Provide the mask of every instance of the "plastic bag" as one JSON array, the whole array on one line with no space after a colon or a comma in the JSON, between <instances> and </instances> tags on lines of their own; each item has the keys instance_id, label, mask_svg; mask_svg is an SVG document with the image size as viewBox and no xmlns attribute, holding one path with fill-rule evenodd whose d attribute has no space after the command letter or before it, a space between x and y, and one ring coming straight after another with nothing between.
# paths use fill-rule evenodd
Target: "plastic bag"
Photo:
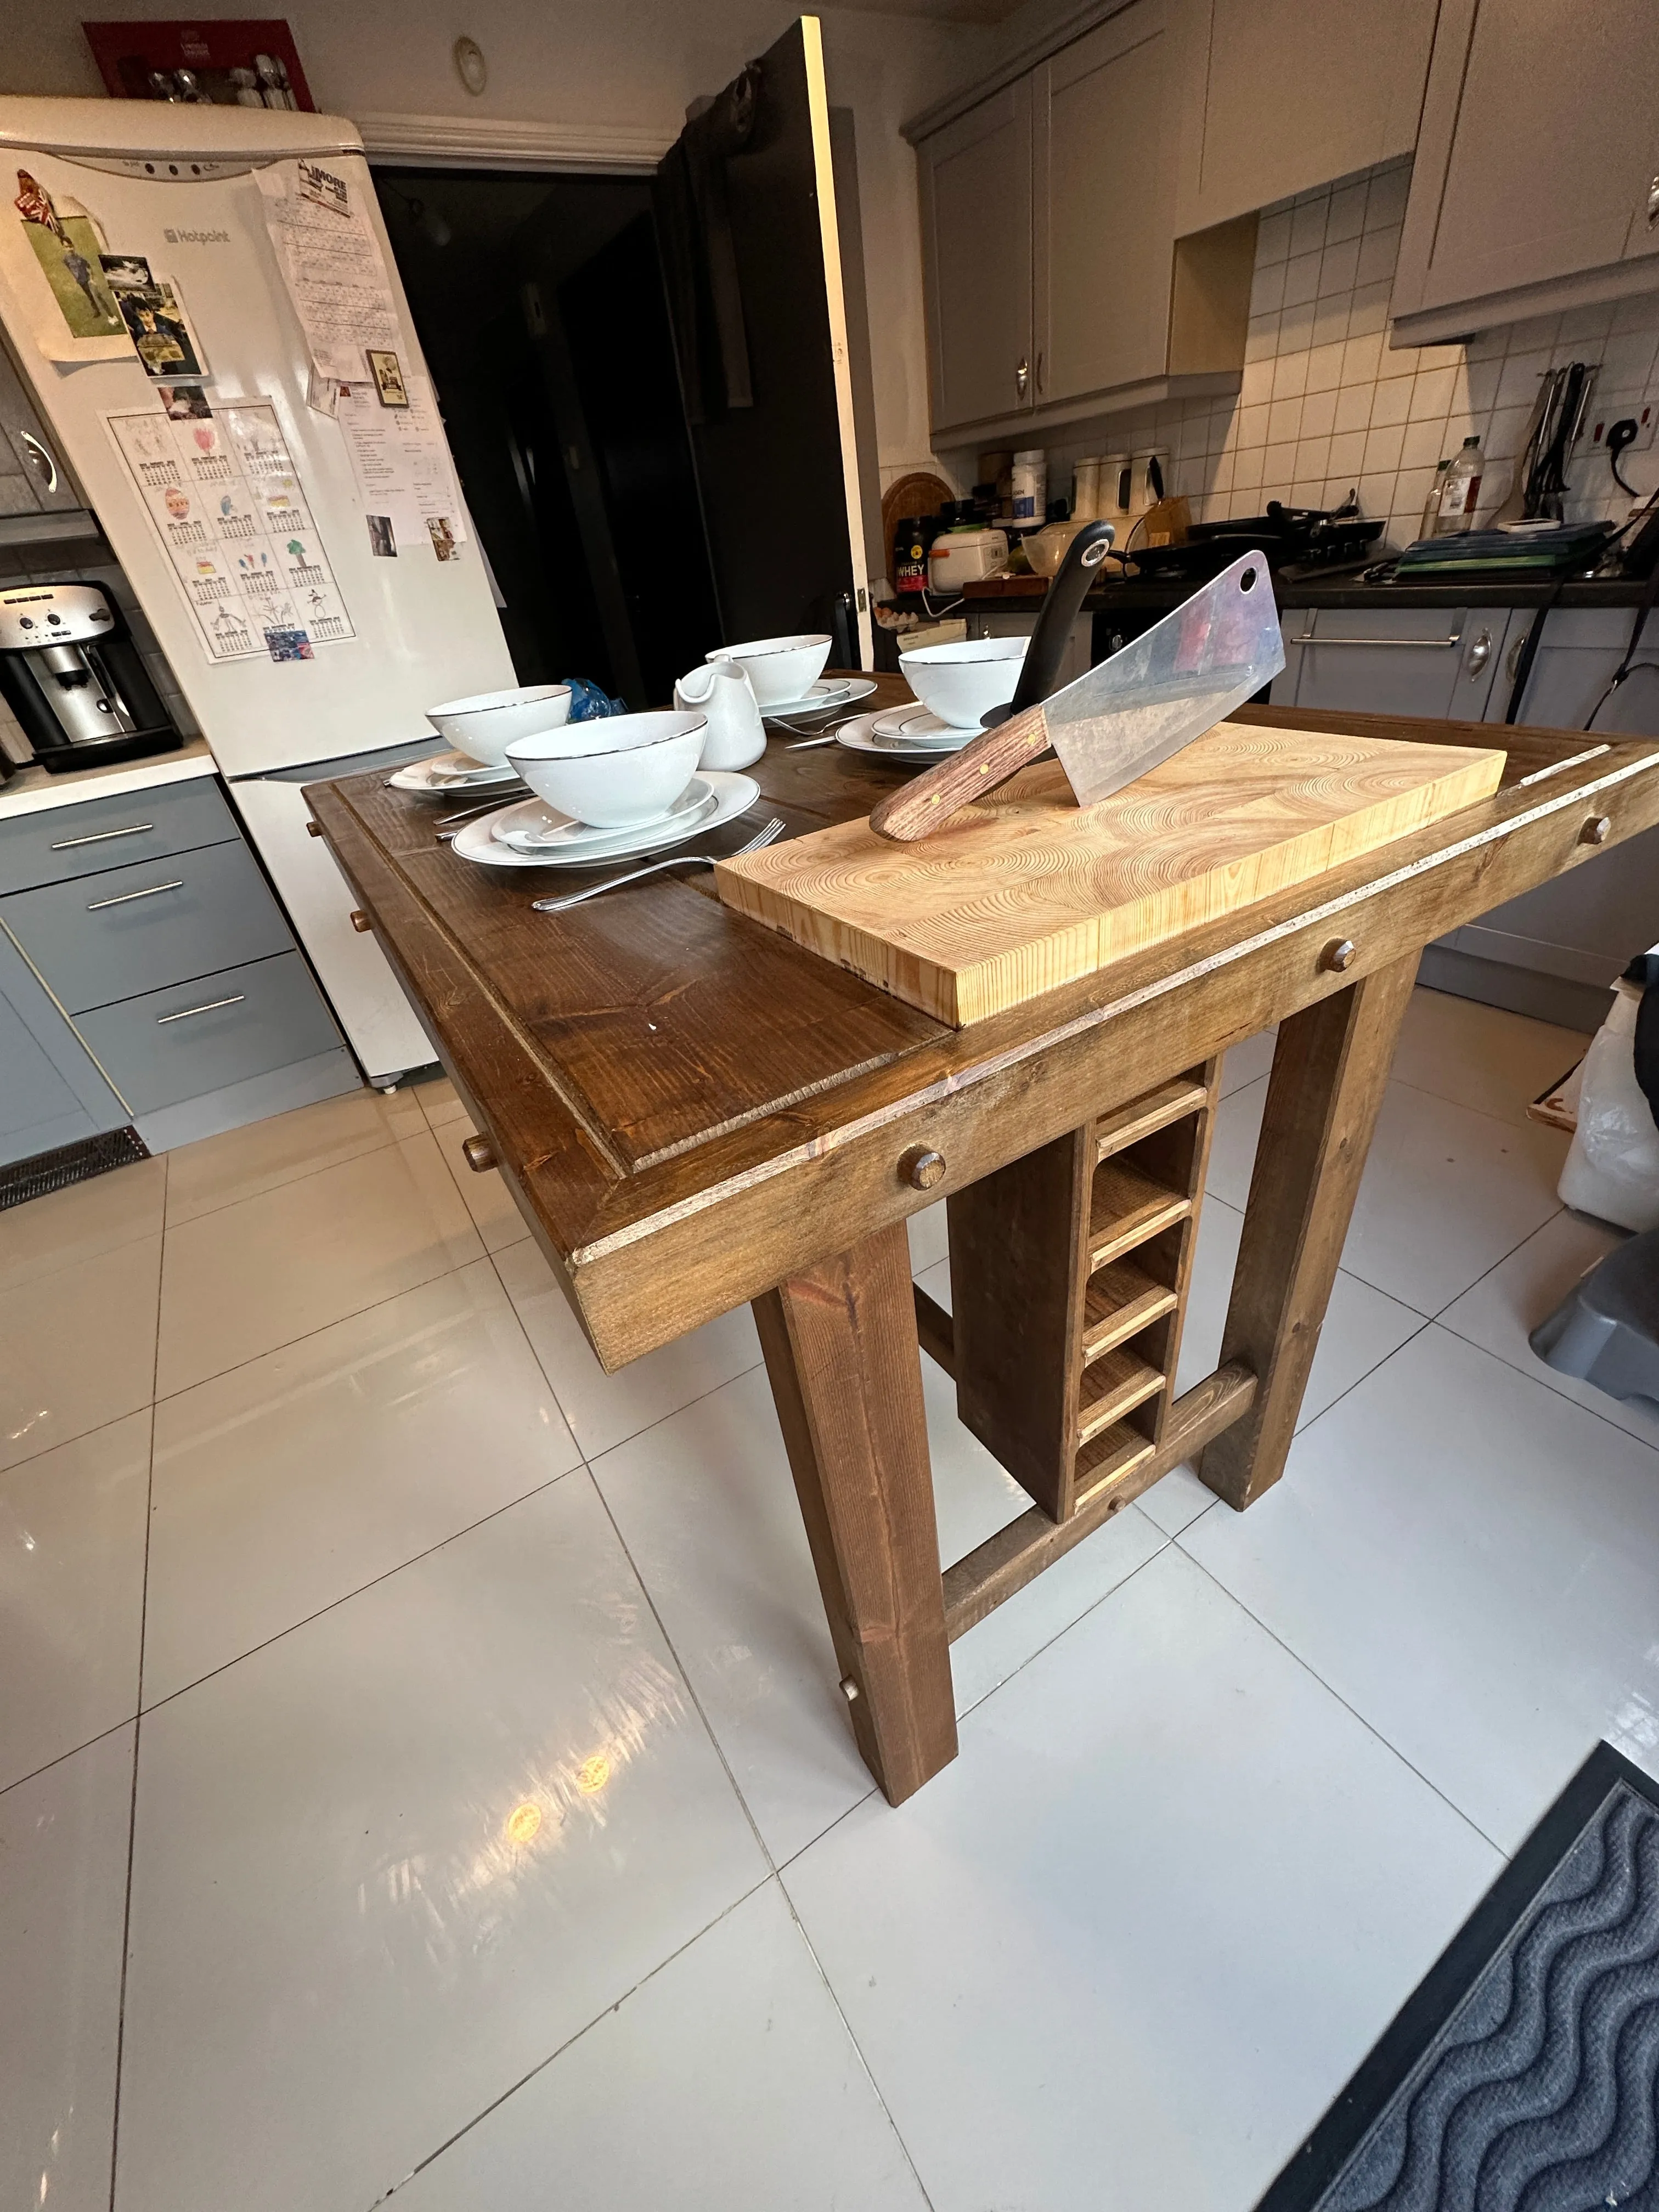
<instances>
[{"instance_id":1,"label":"plastic bag","mask_svg":"<svg viewBox=\"0 0 1659 2212\"><path fill-rule=\"evenodd\" d=\"M1607 1017L1592 1041L1582 1070L1577 1127L1557 1189L1564 1204L1638 1232L1659 1226L1659 1127L1635 1073L1634 1052L1638 1012L1644 994L1635 984L1621 979Z\"/></svg>"}]
</instances>

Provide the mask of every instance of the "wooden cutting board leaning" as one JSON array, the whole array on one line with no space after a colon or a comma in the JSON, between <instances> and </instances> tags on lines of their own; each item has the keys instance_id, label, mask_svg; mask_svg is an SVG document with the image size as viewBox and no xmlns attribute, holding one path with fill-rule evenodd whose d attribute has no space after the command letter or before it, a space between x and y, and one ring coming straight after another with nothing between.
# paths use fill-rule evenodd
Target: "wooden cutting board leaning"
<instances>
[{"instance_id":1,"label":"wooden cutting board leaning","mask_svg":"<svg viewBox=\"0 0 1659 2212\"><path fill-rule=\"evenodd\" d=\"M1028 769L921 844L895 845L860 818L717 866L715 878L723 902L955 1028L983 1019L1297 884L1486 798L1498 787L1505 753L1224 722L1146 775L1093 807L1078 808L1063 771L1054 762Z\"/></svg>"}]
</instances>

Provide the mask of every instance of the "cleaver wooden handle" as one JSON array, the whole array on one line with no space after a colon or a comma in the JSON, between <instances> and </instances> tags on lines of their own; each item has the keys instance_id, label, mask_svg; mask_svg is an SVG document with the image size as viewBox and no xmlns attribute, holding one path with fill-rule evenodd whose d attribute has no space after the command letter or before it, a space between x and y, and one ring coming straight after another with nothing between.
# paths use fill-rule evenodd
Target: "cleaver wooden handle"
<instances>
[{"instance_id":1,"label":"cleaver wooden handle","mask_svg":"<svg viewBox=\"0 0 1659 2212\"><path fill-rule=\"evenodd\" d=\"M915 842L939 829L962 807L988 793L1043 753L1050 743L1042 705L1037 705L972 739L965 747L888 795L871 811L870 824L878 834L894 842Z\"/></svg>"}]
</instances>

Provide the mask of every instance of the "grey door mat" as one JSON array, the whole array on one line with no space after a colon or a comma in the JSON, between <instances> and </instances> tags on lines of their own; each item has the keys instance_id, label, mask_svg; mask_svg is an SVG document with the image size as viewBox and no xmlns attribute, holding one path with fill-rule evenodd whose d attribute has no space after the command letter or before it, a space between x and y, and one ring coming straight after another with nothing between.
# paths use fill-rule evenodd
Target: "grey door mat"
<instances>
[{"instance_id":1,"label":"grey door mat","mask_svg":"<svg viewBox=\"0 0 1659 2212\"><path fill-rule=\"evenodd\" d=\"M1602 2206L1659 2212L1659 1784L1607 1745L1599 1745L1505 1869L1258 2208L1260 2212L1592 2212Z\"/></svg>"}]
</instances>

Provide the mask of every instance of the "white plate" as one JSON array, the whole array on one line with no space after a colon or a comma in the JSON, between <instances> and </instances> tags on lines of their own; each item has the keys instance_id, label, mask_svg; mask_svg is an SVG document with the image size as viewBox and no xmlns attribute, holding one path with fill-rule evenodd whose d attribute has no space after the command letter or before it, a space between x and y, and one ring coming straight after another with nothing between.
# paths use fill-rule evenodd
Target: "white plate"
<instances>
[{"instance_id":1,"label":"white plate","mask_svg":"<svg viewBox=\"0 0 1659 2212\"><path fill-rule=\"evenodd\" d=\"M516 770L508 768L493 769L472 763L465 771L458 765L469 758L465 756L450 751L413 761L388 778L389 787L425 797L446 797L471 790L516 786L520 781Z\"/></svg>"},{"instance_id":2,"label":"white plate","mask_svg":"<svg viewBox=\"0 0 1659 2212\"><path fill-rule=\"evenodd\" d=\"M907 744L901 738L881 738L874 733L875 715L865 714L855 717L836 732L836 742L850 750L892 760L918 763L933 762L960 750L975 732L960 732L960 744Z\"/></svg>"},{"instance_id":3,"label":"white plate","mask_svg":"<svg viewBox=\"0 0 1659 2212\"><path fill-rule=\"evenodd\" d=\"M963 730L923 708L914 707L884 713L872 717L872 733L879 739L912 744L927 743L945 750L956 750L975 732Z\"/></svg>"},{"instance_id":4,"label":"white plate","mask_svg":"<svg viewBox=\"0 0 1659 2212\"><path fill-rule=\"evenodd\" d=\"M696 775L672 806L664 813L624 829L601 828L575 821L537 797L489 817L493 835L500 842L521 853L540 854L611 846L659 828L694 828L714 811L719 797L704 775Z\"/></svg>"},{"instance_id":5,"label":"white plate","mask_svg":"<svg viewBox=\"0 0 1659 2212\"><path fill-rule=\"evenodd\" d=\"M840 706L869 695L877 688L874 681L865 677L825 678L814 684L808 695L797 700L766 705L762 708L763 720L775 720L795 714L810 713Z\"/></svg>"},{"instance_id":6,"label":"white plate","mask_svg":"<svg viewBox=\"0 0 1659 2212\"><path fill-rule=\"evenodd\" d=\"M675 818L646 828L615 833L616 842L601 848L589 844L573 851L534 854L520 852L496 841L491 833L495 816L481 817L459 830L449 848L464 860L492 867L522 868L592 866L602 861L625 859L672 847L716 828L745 811L760 795L759 785L748 775L713 770L702 772L702 779L714 789L718 802L713 811L688 825Z\"/></svg>"}]
</instances>

